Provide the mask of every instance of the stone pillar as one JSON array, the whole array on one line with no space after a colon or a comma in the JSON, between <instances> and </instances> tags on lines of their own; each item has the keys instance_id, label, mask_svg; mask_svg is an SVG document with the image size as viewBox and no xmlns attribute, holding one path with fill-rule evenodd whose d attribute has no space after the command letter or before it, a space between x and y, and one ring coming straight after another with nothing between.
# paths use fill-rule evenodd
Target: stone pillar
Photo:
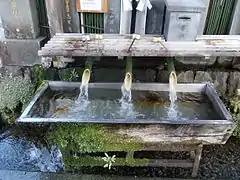
<instances>
[{"instance_id":1,"label":"stone pillar","mask_svg":"<svg viewBox=\"0 0 240 180\"><path fill-rule=\"evenodd\" d=\"M74 0L45 0L46 4L48 20L50 31L51 36L55 35L57 33L61 33L76 32L80 32L79 14L78 13L76 10L76 1Z\"/></svg>"},{"instance_id":2,"label":"stone pillar","mask_svg":"<svg viewBox=\"0 0 240 180\"><path fill-rule=\"evenodd\" d=\"M37 52L43 44L45 39L44 37L39 37L40 33L38 17L37 6L37 0L4 0L0 2L0 48L1 46L0 53L0 65L7 65L30 66L41 62L38 56Z\"/></svg>"},{"instance_id":3,"label":"stone pillar","mask_svg":"<svg viewBox=\"0 0 240 180\"><path fill-rule=\"evenodd\" d=\"M36 0L3 0L5 1L0 1L0 14L5 34L5 38L10 39L34 39L38 37L40 32L39 28L38 17L37 13Z\"/></svg>"}]
</instances>

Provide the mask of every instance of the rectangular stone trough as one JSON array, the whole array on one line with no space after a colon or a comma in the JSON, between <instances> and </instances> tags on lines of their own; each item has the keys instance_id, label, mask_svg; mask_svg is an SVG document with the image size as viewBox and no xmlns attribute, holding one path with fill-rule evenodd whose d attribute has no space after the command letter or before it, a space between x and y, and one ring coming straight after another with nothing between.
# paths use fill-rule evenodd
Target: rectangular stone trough
<instances>
[{"instance_id":1,"label":"rectangular stone trough","mask_svg":"<svg viewBox=\"0 0 240 180\"><path fill-rule=\"evenodd\" d=\"M113 134L117 134L125 137L131 139L141 140L141 142L148 143L148 148L151 143L170 143L199 144L224 144L231 135L235 127L233 120L211 83L195 84L178 84L176 88L178 98L174 112L169 110L169 85L157 83L133 83L132 88L132 105L121 103L121 83L89 83L89 101L79 102L78 99L80 83L70 82L47 81L40 89L17 121L20 123L66 123L99 124L107 131Z\"/></svg>"}]
</instances>

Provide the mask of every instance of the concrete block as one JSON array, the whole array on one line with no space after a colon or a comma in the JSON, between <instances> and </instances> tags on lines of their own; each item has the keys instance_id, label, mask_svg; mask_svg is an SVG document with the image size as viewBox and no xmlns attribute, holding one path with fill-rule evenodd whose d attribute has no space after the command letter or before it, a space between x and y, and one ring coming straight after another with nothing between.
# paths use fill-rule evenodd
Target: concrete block
<instances>
[{"instance_id":1,"label":"concrete block","mask_svg":"<svg viewBox=\"0 0 240 180\"><path fill-rule=\"evenodd\" d=\"M3 0L5 1L0 1L0 14L5 34L5 38L12 39L34 39L38 36L40 32L38 20L37 8L36 4L36 0Z\"/></svg>"}]
</instances>

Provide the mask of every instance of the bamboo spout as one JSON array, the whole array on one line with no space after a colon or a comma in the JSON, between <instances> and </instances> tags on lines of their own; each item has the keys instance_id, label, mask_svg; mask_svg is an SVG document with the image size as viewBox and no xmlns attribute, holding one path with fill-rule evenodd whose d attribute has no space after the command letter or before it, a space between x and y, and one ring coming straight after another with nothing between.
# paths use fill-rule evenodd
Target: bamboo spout
<instances>
[{"instance_id":1,"label":"bamboo spout","mask_svg":"<svg viewBox=\"0 0 240 180\"><path fill-rule=\"evenodd\" d=\"M130 57L128 57L126 63L126 70L124 82L124 86L127 91L130 91L132 86L132 58Z\"/></svg>"},{"instance_id":2,"label":"bamboo spout","mask_svg":"<svg viewBox=\"0 0 240 180\"><path fill-rule=\"evenodd\" d=\"M174 65L174 63L173 59L171 59L167 61L168 66L169 78L169 83L170 87L171 87L175 88L177 84L177 77Z\"/></svg>"},{"instance_id":3,"label":"bamboo spout","mask_svg":"<svg viewBox=\"0 0 240 180\"><path fill-rule=\"evenodd\" d=\"M85 69L82 75L82 85L87 85L89 83L91 74L92 65L92 61L86 61L85 65Z\"/></svg>"},{"instance_id":4,"label":"bamboo spout","mask_svg":"<svg viewBox=\"0 0 240 180\"><path fill-rule=\"evenodd\" d=\"M89 83L91 71L89 69L85 69L82 75L82 84L85 85Z\"/></svg>"},{"instance_id":5,"label":"bamboo spout","mask_svg":"<svg viewBox=\"0 0 240 180\"><path fill-rule=\"evenodd\" d=\"M124 85L125 89L128 91L130 91L132 86L132 74L128 72L125 74Z\"/></svg>"}]
</instances>

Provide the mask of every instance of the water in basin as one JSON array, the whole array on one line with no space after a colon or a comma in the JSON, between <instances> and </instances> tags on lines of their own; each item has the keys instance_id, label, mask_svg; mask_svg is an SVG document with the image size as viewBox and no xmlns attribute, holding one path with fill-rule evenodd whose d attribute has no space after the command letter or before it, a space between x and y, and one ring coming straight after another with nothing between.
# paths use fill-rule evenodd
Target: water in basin
<instances>
[{"instance_id":1,"label":"water in basin","mask_svg":"<svg viewBox=\"0 0 240 180\"><path fill-rule=\"evenodd\" d=\"M79 93L79 89L76 88L72 89L57 91L48 89L33 107L27 117L55 118L94 119L100 120L103 119L125 119L126 121L129 119L152 119L162 121L160 120L176 120L180 121L189 120L213 120L217 119L220 120L221 118L215 111L211 103L205 95L201 93L177 93L178 99L175 103L175 108L178 115L173 119L169 115L169 92L159 92L132 90L132 103L125 103L124 109L120 100L121 96L121 90L89 88L89 92L88 99L82 99L77 101Z\"/></svg>"}]
</instances>

